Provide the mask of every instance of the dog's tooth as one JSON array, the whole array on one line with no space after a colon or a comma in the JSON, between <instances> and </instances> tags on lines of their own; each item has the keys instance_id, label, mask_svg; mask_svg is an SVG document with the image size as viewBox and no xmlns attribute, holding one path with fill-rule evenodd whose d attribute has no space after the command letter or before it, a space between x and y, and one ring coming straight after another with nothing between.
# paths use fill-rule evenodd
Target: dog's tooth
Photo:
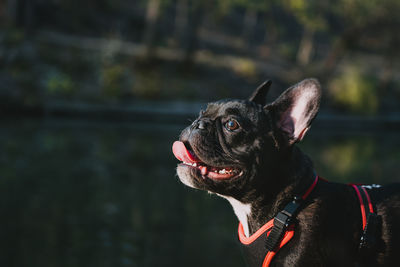
<instances>
[{"instance_id":1,"label":"dog's tooth","mask_svg":"<svg viewBox=\"0 0 400 267\"><path fill-rule=\"evenodd\" d=\"M197 164L195 163L193 163L192 166L197 167Z\"/></svg>"},{"instance_id":2,"label":"dog's tooth","mask_svg":"<svg viewBox=\"0 0 400 267\"><path fill-rule=\"evenodd\" d=\"M201 173L203 176L207 175L208 171L207 167L206 166L202 166L201 168L200 166L201 172Z\"/></svg>"}]
</instances>

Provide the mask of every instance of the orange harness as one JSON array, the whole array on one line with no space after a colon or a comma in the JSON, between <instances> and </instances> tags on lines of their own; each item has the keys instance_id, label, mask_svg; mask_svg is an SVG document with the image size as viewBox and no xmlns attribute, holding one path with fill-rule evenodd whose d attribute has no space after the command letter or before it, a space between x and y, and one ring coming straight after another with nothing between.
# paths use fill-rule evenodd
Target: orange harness
<instances>
[{"instance_id":1,"label":"orange harness","mask_svg":"<svg viewBox=\"0 0 400 267\"><path fill-rule=\"evenodd\" d=\"M273 219L267 222L267 223L251 236L250 237L246 237L244 233L243 227L241 223L239 223L239 238L240 242L244 245L249 245L251 244L263 234L266 232L267 237L268 237L270 233L273 226L273 222L274 220ZM262 264L262 267L266 267L269 266L273 258L280 248L282 248L286 243L290 241L294 234L294 228L292 224L287 230L284 235L279 245L276 249L272 251L268 251L266 255Z\"/></svg>"},{"instance_id":2,"label":"orange harness","mask_svg":"<svg viewBox=\"0 0 400 267\"><path fill-rule=\"evenodd\" d=\"M316 176L313 183L301 198L296 198L289 204L271 220L264 225L252 235L248 238L244 233L243 225L239 222L238 233L239 239L247 256L250 266L257 266L268 267L276 253L286 244L291 240L294 235L294 224L293 219L296 215L301 202L306 199L315 187L319 179L325 180ZM375 238L376 230L379 224L380 217L374 211L371 200L367 191L363 186L350 184L354 188L360 203L362 222L362 226L363 232L360 239L359 251L361 255L369 252L375 248ZM268 253L265 255L265 250Z\"/></svg>"},{"instance_id":3,"label":"orange harness","mask_svg":"<svg viewBox=\"0 0 400 267\"><path fill-rule=\"evenodd\" d=\"M280 212L276 215L274 219L270 220L252 235L250 237L246 237L242 224L239 223L238 233L240 242L243 246L249 262L250 266L257 266L268 267L276 254L280 248L290 241L294 234L294 227L293 218L296 214L299 207L302 201L305 200L315 187L318 181L319 177L316 175L313 183L301 198L297 197L291 202ZM268 253L265 255L265 250Z\"/></svg>"}]
</instances>

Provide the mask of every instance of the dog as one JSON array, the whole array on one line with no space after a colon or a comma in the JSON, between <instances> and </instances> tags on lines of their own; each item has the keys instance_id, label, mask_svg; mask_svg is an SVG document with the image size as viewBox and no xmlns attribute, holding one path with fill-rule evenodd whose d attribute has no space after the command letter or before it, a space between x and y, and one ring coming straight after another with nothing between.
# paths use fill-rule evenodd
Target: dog
<instances>
[{"instance_id":1,"label":"dog","mask_svg":"<svg viewBox=\"0 0 400 267\"><path fill-rule=\"evenodd\" d=\"M249 98L244 100L227 99L209 103L207 107L192 124L183 130L178 141L174 142L172 149L175 157L182 162L177 166L177 174L182 183L190 187L207 191L218 195L228 200L239 220L239 239L247 256L247 261L250 266L399 266L400 256L400 183L383 186L361 186L336 183L322 179L316 174L311 160L296 145L305 135L318 112L321 98L321 90L319 82L315 79L306 79L285 90L273 103L266 104L266 98L271 82L267 81L257 88Z\"/></svg>"}]
</instances>

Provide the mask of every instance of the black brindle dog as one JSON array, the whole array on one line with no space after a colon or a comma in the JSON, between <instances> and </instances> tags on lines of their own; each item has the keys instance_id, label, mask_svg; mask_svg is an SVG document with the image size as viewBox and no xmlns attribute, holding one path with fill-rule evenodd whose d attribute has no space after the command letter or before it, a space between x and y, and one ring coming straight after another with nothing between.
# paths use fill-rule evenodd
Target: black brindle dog
<instances>
[{"instance_id":1,"label":"black brindle dog","mask_svg":"<svg viewBox=\"0 0 400 267\"><path fill-rule=\"evenodd\" d=\"M225 198L231 203L240 222L239 235L251 266L400 266L400 184L358 187L325 181L316 175L311 160L294 144L302 139L309 128L318 111L321 93L319 82L314 79L307 79L289 88L274 103L266 104L266 95L271 82L264 82L248 100L225 100L209 103L206 110L201 112L199 117L181 133L180 140L175 142L173 146L174 155L182 162L177 168L177 174L182 182L191 187L208 191ZM265 224L271 220L272 224Z\"/></svg>"}]
</instances>

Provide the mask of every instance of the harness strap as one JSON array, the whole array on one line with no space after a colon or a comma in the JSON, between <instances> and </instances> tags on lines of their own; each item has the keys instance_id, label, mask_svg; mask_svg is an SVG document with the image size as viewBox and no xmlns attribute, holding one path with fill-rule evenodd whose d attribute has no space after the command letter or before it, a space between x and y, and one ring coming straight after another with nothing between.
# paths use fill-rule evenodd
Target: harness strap
<instances>
[{"instance_id":1,"label":"harness strap","mask_svg":"<svg viewBox=\"0 0 400 267\"><path fill-rule=\"evenodd\" d=\"M298 210L302 203L314 189L319 179L326 181L325 179L316 176L313 183L301 197L295 197L292 202L286 205L284 209L277 214L273 219L269 221L248 238L244 233L244 229L240 221L239 223L238 234L240 242L243 246L249 262L249 266L259 267L260 266L265 267L269 266L273 258L280 249L289 242L294 235L294 219L297 214ZM381 224L381 216L377 215L375 211L369 194L364 186L350 184L355 191L360 204L361 215L362 219L362 233L359 246L360 262L369 255L374 252L377 244L376 238L376 234Z\"/></svg>"},{"instance_id":2,"label":"harness strap","mask_svg":"<svg viewBox=\"0 0 400 267\"><path fill-rule=\"evenodd\" d=\"M318 180L317 174L312 184L303 195L302 197L295 196L292 202L286 205L284 209L277 214L274 219L274 225L269 234L266 241L266 247L268 251L272 251L276 248L289 225L291 225L295 216L303 200L305 200L312 191L316 185Z\"/></svg>"},{"instance_id":3,"label":"harness strap","mask_svg":"<svg viewBox=\"0 0 400 267\"><path fill-rule=\"evenodd\" d=\"M290 241L294 234L294 219L297 214L298 210L302 203L314 189L318 181L319 177L316 175L312 184L301 197L296 196L291 202L287 204L283 210L279 212L273 219L269 221L253 234L249 237L245 236L242 224L239 221L239 226L238 233L240 241L244 247L250 266L257 266L268 267L274 257L280 248Z\"/></svg>"},{"instance_id":4,"label":"harness strap","mask_svg":"<svg viewBox=\"0 0 400 267\"><path fill-rule=\"evenodd\" d=\"M376 247L377 240L376 239L376 234L381 222L381 217L375 213L370 197L367 191L363 186L351 184L355 191L357 195L360 205L362 221L362 228L363 232L360 238L359 251L361 256L371 254Z\"/></svg>"},{"instance_id":5,"label":"harness strap","mask_svg":"<svg viewBox=\"0 0 400 267\"><path fill-rule=\"evenodd\" d=\"M370 212L374 212L373 211L373 209L371 210L369 205L365 207L363 197L366 198L368 202L368 204L371 204L369 196L365 189L360 186L352 184L351 185L354 189L355 190L360 203L360 206L362 218L362 226L363 230L365 229L367 222L367 216ZM364 196L367 195L368 197L368 198Z\"/></svg>"}]
</instances>

